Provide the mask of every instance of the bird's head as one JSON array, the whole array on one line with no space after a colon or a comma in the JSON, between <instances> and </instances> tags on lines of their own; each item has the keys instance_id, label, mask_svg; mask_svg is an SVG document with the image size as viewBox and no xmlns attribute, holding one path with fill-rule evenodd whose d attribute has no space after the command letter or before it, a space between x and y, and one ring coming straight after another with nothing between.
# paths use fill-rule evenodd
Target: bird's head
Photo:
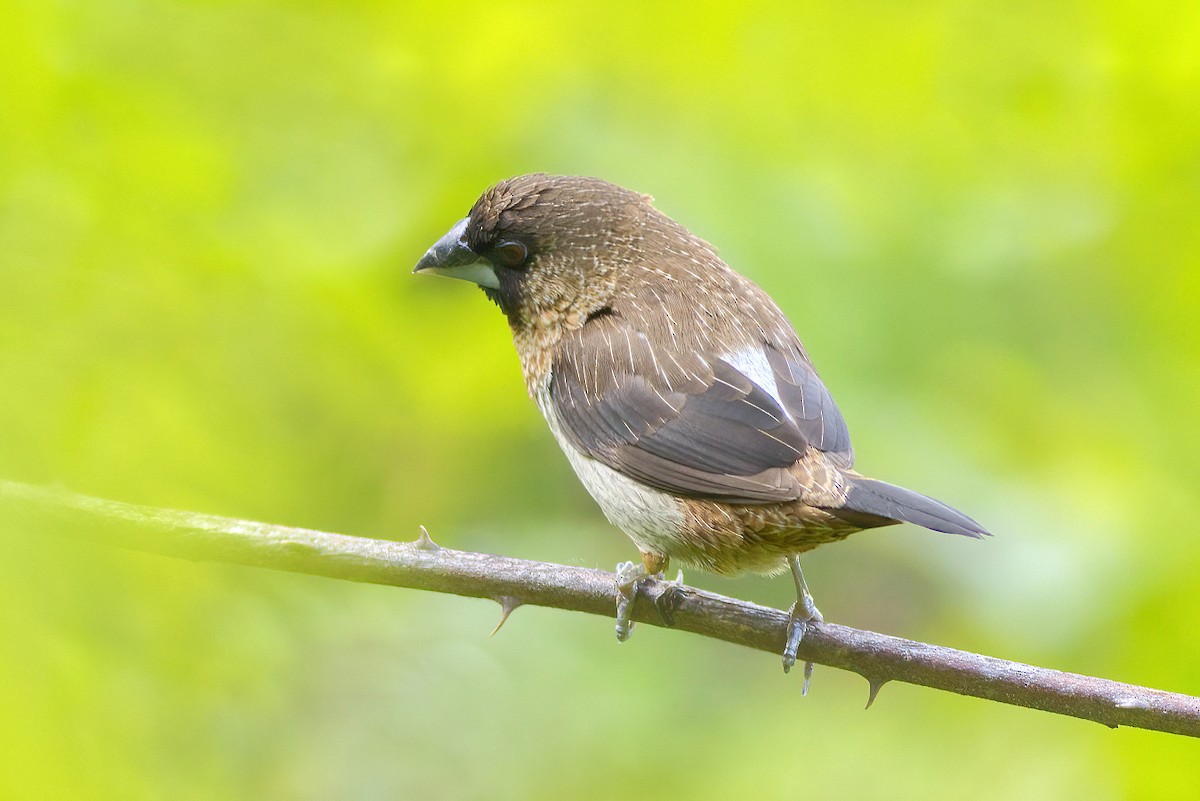
<instances>
[{"instance_id":1,"label":"bird's head","mask_svg":"<svg viewBox=\"0 0 1200 801\"><path fill-rule=\"evenodd\" d=\"M467 215L425 253L413 272L429 272L475 282L504 311L513 327L523 327L544 314L590 313L604 306L631 264L637 263L648 239L670 231L677 236L691 235L653 208L649 197L594 178L529 174L501 181L484 192Z\"/></svg>"}]
</instances>

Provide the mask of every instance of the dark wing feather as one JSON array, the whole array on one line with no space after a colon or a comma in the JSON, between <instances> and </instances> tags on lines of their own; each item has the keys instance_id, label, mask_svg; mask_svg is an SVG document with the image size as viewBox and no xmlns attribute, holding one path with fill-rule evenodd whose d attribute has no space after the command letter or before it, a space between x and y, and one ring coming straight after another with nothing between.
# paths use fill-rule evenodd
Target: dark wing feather
<instances>
[{"instance_id":1,"label":"dark wing feather","mask_svg":"<svg viewBox=\"0 0 1200 801\"><path fill-rule=\"evenodd\" d=\"M774 375L778 399L719 354L656 351L649 338L615 314L595 318L562 342L552 368L550 398L564 434L579 450L635 480L675 494L748 503L763 503L796 499L804 492L788 469L813 448L828 452L837 463L848 466L852 458L845 422L797 342L789 353L764 341L758 343Z\"/></svg>"},{"instance_id":2,"label":"dark wing feather","mask_svg":"<svg viewBox=\"0 0 1200 801\"><path fill-rule=\"evenodd\" d=\"M789 358L784 352L769 346L765 349L768 362L772 369L783 405L815 448L831 455L840 467L850 467L853 462L853 452L847 426L831 396L807 358L798 353Z\"/></svg>"}]
</instances>

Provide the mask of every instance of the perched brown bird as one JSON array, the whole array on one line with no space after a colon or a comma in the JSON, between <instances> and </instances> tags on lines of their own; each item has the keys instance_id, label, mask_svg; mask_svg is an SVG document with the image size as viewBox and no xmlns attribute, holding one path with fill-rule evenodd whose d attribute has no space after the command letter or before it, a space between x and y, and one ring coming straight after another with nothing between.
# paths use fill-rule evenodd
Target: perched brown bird
<instances>
[{"instance_id":1,"label":"perched brown bird","mask_svg":"<svg viewBox=\"0 0 1200 801\"><path fill-rule=\"evenodd\" d=\"M788 320L763 290L724 264L713 247L655 209L649 197L597 179L531 173L489 187L462 219L424 255L415 269L473 281L502 309L511 327L528 389L579 477L609 519L638 545L643 563L618 566L618 637L629 635L628 609L641 577L662 572L671 558L721 574L793 572L798 594L784 656L785 670L791 667L808 622L822 620L806 587L797 555L860 530L908 521L933 530L980 538L988 533L969 517L931 498L857 474L846 424Z\"/></svg>"}]
</instances>

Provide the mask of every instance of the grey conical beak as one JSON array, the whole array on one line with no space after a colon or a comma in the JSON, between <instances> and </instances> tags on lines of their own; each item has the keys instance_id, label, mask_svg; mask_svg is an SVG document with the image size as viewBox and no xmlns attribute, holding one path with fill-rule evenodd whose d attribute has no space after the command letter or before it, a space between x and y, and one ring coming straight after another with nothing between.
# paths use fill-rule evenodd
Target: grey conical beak
<instances>
[{"instance_id":1,"label":"grey conical beak","mask_svg":"<svg viewBox=\"0 0 1200 801\"><path fill-rule=\"evenodd\" d=\"M428 271L444 276L466 280L491 289L499 289L500 285L493 264L476 253L466 244L465 233L469 218L464 218L457 223L427 251L414 268L413 273Z\"/></svg>"}]
</instances>

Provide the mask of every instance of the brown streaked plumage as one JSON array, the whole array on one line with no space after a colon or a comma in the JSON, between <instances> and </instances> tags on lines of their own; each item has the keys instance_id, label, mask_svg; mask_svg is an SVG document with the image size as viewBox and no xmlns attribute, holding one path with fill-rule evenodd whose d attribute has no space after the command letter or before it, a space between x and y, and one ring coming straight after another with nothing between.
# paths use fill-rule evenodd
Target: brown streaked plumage
<instances>
[{"instance_id":1,"label":"brown streaked plumage","mask_svg":"<svg viewBox=\"0 0 1200 801\"><path fill-rule=\"evenodd\" d=\"M576 472L611 522L626 532L641 550L646 571L626 573L630 587L641 573L661 570L670 558L720 573L775 572L791 566L800 596L788 645L791 661L806 621L821 619L807 592L796 555L859 530L909 521L939 531L979 537L988 533L970 518L931 498L862 476L852 469L854 457L846 424L785 315L759 287L727 266L712 247L652 207L650 198L597 179L536 174L505 180L488 189L463 219L425 255L416 267L477 282L508 317L528 388Z\"/></svg>"}]
</instances>

